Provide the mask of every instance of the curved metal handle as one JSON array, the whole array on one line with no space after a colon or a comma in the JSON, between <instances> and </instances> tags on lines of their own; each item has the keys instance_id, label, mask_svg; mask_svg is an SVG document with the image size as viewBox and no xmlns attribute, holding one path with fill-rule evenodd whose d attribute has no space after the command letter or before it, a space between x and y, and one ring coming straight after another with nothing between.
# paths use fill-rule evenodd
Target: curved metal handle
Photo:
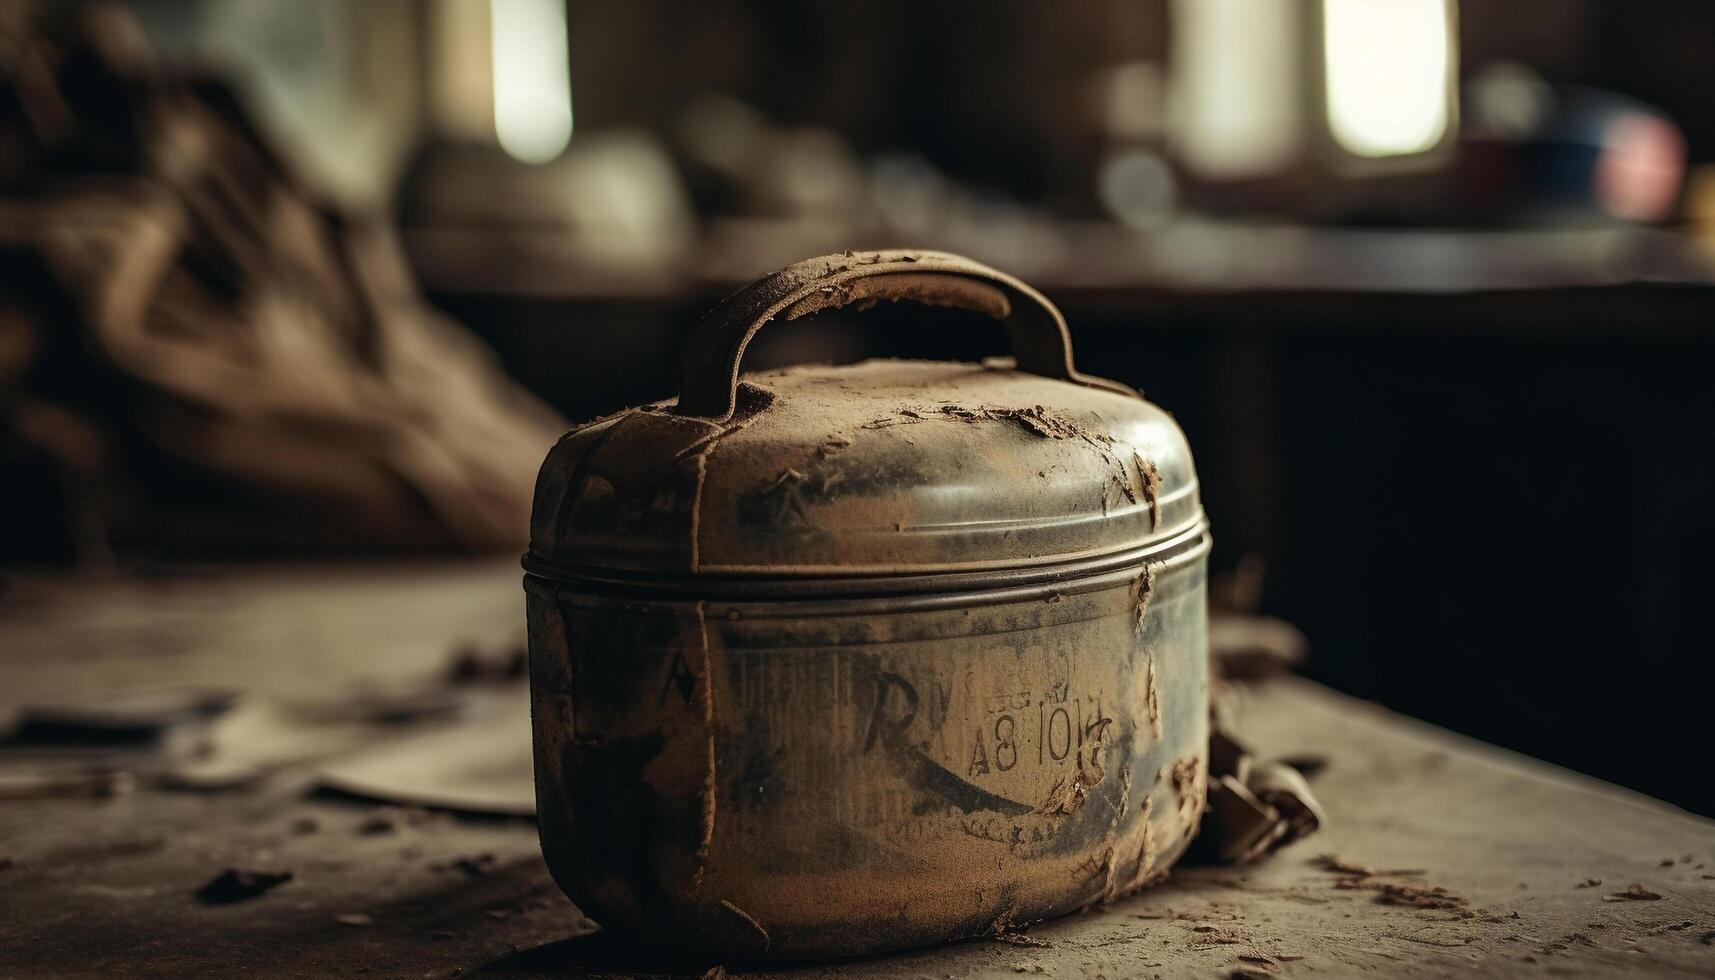
<instances>
[{"instance_id":1,"label":"curved metal handle","mask_svg":"<svg viewBox=\"0 0 1715 980\"><path fill-rule=\"evenodd\" d=\"M681 357L680 394L674 414L724 421L734 414L740 363L746 346L759 329L773 319L793 320L819 311L855 305L862 309L882 300L908 299L927 304L968 309L987 314L1005 324L1019 370L1095 388L1137 395L1123 384L1081 374L1074 369L1069 332L1061 312L1042 294L1015 278L961 256L933 251L890 250L842 253L798 262L736 291L711 309L694 328Z\"/></svg>"}]
</instances>

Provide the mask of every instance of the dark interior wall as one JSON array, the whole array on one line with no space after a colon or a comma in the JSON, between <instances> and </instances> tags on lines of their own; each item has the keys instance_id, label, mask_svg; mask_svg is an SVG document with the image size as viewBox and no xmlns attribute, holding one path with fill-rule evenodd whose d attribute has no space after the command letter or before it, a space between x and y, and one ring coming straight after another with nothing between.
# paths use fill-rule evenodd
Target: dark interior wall
<instances>
[{"instance_id":1,"label":"dark interior wall","mask_svg":"<svg viewBox=\"0 0 1715 980\"><path fill-rule=\"evenodd\" d=\"M1710 556L1715 556L1715 454L1709 452L1715 400L1706 380L1715 345L1709 337L1628 337L1618 334L1523 336L1500 327L1491 335L1439 336L1430 320L1439 305L1450 319L1469 311L1457 304L1433 304L1416 316L1391 314L1350 334L1280 341L1281 539L1271 579L1270 606L1306 628L1317 644L1312 674L1415 715L1708 812L1715 812L1715 724L1708 707L1715 684L1715 623L1709 616ZM1573 294L1540 298L1543 306L1595 305L1568 319L1617 314L1631 320L1639 307Z\"/></svg>"},{"instance_id":2,"label":"dark interior wall","mask_svg":"<svg viewBox=\"0 0 1715 980\"><path fill-rule=\"evenodd\" d=\"M1652 0L1641 3L1603 3L1596 9L1589 58L1577 81L1612 89L1648 101L1666 110L1684 129L1690 157L1695 160L1715 160L1715 102L1708 97L1715 74L1715 5L1701 0Z\"/></svg>"},{"instance_id":3,"label":"dark interior wall","mask_svg":"<svg viewBox=\"0 0 1715 980\"><path fill-rule=\"evenodd\" d=\"M852 4L725 0L686 5L663 0L571 0L568 11L574 98L580 127L643 125L665 131L689 99L702 92L719 92L748 102L781 124L831 127L864 153L911 149L960 177L1033 199L1055 192L1068 174L1088 175L1100 139L1095 80L1108 65L1165 53L1166 0L1103 0L1069 5L982 0L918 3L889 0Z\"/></svg>"},{"instance_id":4,"label":"dark interior wall","mask_svg":"<svg viewBox=\"0 0 1715 980\"><path fill-rule=\"evenodd\" d=\"M865 151L913 147L957 175L994 181L1027 196L1056 184L1067 166L1088 155L1097 127L1090 91L1094 71L1137 58L1166 59L1170 11L1167 0L1104 0L1074 4L964 0L933 4L888 0L849 4L722 0L687 5L664 0L569 0L573 88L581 126L664 125L694 92L720 91L745 99L786 124L832 126ZM1715 5L1702 0L1462 0L1460 6L1461 66L1469 72L1497 58L1523 62L1554 83L1603 86L1657 104L1685 127L1693 159L1715 159L1715 103L1706 98L1715 48Z\"/></svg>"},{"instance_id":5,"label":"dark interior wall","mask_svg":"<svg viewBox=\"0 0 1715 980\"><path fill-rule=\"evenodd\" d=\"M1593 54L1600 0L1462 0L1459 6L1459 30L1461 69L1468 72L1494 59L1507 59L1526 64L1553 82L1579 81L1586 73ZM1663 0L1641 0L1643 5Z\"/></svg>"},{"instance_id":6,"label":"dark interior wall","mask_svg":"<svg viewBox=\"0 0 1715 980\"><path fill-rule=\"evenodd\" d=\"M1468 72L1497 57L1529 65L1551 83L1605 88L1649 102L1666 111L1684 129L1691 160L1715 160L1715 102L1706 97L1715 74L1715 5L1703 0L1461 0L1460 15L1461 63Z\"/></svg>"}]
</instances>

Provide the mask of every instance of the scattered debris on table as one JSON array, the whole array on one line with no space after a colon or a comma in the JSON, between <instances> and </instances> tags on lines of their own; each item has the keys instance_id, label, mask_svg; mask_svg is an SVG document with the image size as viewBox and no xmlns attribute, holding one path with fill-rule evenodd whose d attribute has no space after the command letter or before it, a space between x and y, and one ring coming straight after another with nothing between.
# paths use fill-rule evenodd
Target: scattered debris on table
<instances>
[{"instance_id":1,"label":"scattered debris on table","mask_svg":"<svg viewBox=\"0 0 1715 980\"><path fill-rule=\"evenodd\" d=\"M528 656L526 647L520 642L513 642L499 649L485 649L475 644L465 644L455 648L446 672L447 681L454 684L505 683L522 680L527 674Z\"/></svg>"},{"instance_id":2,"label":"scattered debris on table","mask_svg":"<svg viewBox=\"0 0 1715 980\"><path fill-rule=\"evenodd\" d=\"M1641 884L1632 883L1622 890L1611 893L1604 897L1604 901L1651 901L1662 900L1665 896L1644 888Z\"/></svg>"},{"instance_id":3,"label":"scattered debris on table","mask_svg":"<svg viewBox=\"0 0 1715 980\"><path fill-rule=\"evenodd\" d=\"M1335 889L1372 892L1377 904L1399 906L1427 910L1441 910L1453 912L1457 918L1468 919L1476 916L1466 898L1452 893L1445 888L1412 881L1389 881L1388 878L1416 878L1425 874L1425 869L1373 869L1333 854L1325 854L1312 859L1311 864L1319 869L1339 875L1332 884Z\"/></svg>"},{"instance_id":4,"label":"scattered debris on table","mask_svg":"<svg viewBox=\"0 0 1715 980\"><path fill-rule=\"evenodd\" d=\"M1053 948L1053 943L1034 938L1022 932L1010 931L1003 931L991 934L990 938L995 941L1012 945L1033 948Z\"/></svg>"},{"instance_id":5,"label":"scattered debris on table","mask_svg":"<svg viewBox=\"0 0 1715 980\"><path fill-rule=\"evenodd\" d=\"M1397 877L1420 876L1426 873L1425 869L1394 869L1376 870L1347 860L1335 854L1324 854L1313 859L1312 864L1324 870L1358 878L1379 877Z\"/></svg>"},{"instance_id":6,"label":"scattered debris on table","mask_svg":"<svg viewBox=\"0 0 1715 980\"><path fill-rule=\"evenodd\" d=\"M424 726L405 737L386 740L330 760L320 768L318 784L323 790L344 796L405 806L487 817L534 817L535 789L527 687L519 680L486 694L470 693L476 704L456 725Z\"/></svg>"},{"instance_id":7,"label":"scattered debris on table","mask_svg":"<svg viewBox=\"0 0 1715 980\"><path fill-rule=\"evenodd\" d=\"M208 720L228 710L236 701L239 693L231 689L194 686L148 688L96 694L49 704L24 705L20 710L10 742L37 746L58 745L111 746L118 745L143 745L158 742L185 726Z\"/></svg>"},{"instance_id":8,"label":"scattered debris on table","mask_svg":"<svg viewBox=\"0 0 1715 980\"><path fill-rule=\"evenodd\" d=\"M197 891L196 898L207 904L228 904L253 899L278 886L294 880L293 872L272 872L228 868Z\"/></svg>"},{"instance_id":9,"label":"scattered debris on table","mask_svg":"<svg viewBox=\"0 0 1715 980\"><path fill-rule=\"evenodd\" d=\"M440 871L457 870L473 877L486 874L498 867L498 858L492 853L486 852L472 856L460 856L451 861L430 865L435 870Z\"/></svg>"}]
</instances>

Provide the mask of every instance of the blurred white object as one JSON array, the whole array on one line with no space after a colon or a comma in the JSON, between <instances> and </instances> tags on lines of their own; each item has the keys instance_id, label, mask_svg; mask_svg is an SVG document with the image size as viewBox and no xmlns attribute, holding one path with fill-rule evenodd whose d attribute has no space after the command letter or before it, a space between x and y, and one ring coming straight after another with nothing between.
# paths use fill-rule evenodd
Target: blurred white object
<instances>
[{"instance_id":1,"label":"blurred white object","mask_svg":"<svg viewBox=\"0 0 1715 980\"><path fill-rule=\"evenodd\" d=\"M573 132L573 122L565 0L491 0L490 7L495 134L502 149L520 162L538 164L552 160L565 150Z\"/></svg>"},{"instance_id":2,"label":"blurred white object","mask_svg":"<svg viewBox=\"0 0 1715 980\"><path fill-rule=\"evenodd\" d=\"M640 131L608 131L580 135L560 157L540 166L523 166L488 147L440 147L420 165L411 193L420 211L419 222L439 231L484 229L551 242L557 251L593 269L658 269L676 262L688 247L695 222L690 201L671 159L655 137Z\"/></svg>"},{"instance_id":3,"label":"blurred white object","mask_svg":"<svg viewBox=\"0 0 1715 980\"><path fill-rule=\"evenodd\" d=\"M1519 62L1508 60L1487 61L1466 83L1466 126L1478 136L1523 140L1537 135L1556 108L1556 97L1551 87L1535 70Z\"/></svg>"},{"instance_id":4,"label":"blurred white object","mask_svg":"<svg viewBox=\"0 0 1715 980\"><path fill-rule=\"evenodd\" d=\"M675 135L683 151L696 165L710 169L729 179L741 181L772 135L773 124L751 105L730 96L716 93L702 93L692 98L676 120Z\"/></svg>"},{"instance_id":5,"label":"blurred white object","mask_svg":"<svg viewBox=\"0 0 1715 980\"><path fill-rule=\"evenodd\" d=\"M1175 157L1193 177L1212 182L1258 181L1303 172L1362 177L1433 168L1443 162L1458 132L1456 0L1173 0L1167 135Z\"/></svg>"},{"instance_id":6,"label":"blurred white object","mask_svg":"<svg viewBox=\"0 0 1715 980\"><path fill-rule=\"evenodd\" d=\"M947 223L954 204L955 189L946 176L929 161L914 153L901 152L876 156L869 166L869 191L876 210L886 226L908 237L925 237L935 234Z\"/></svg>"},{"instance_id":7,"label":"blurred white object","mask_svg":"<svg viewBox=\"0 0 1715 980\"><path fill-rule=\"evenodd\" d=\"M271 144L318 193L355 210L371 211L384 206L419 139L418 77L422 71L413 0L295 0L222 0L218 3L128 3L123 6L142 23L154 48L167 60L211 65L233 81L243 95L247 112L269 137ZM44 12L58 4L37 3Z\"/></svg>"},{"instance_id":8,"label":"blurred white object","mask_svg":"<svg viewBox=\"0 0 1715 980\"><path fill-rule=\"evenodd\" d=\"M1175 0L1171 9L1172 70L1169 91L1169 127L1172 146L1185 165L1198 176L1213 180L1240 180L1277 174L1295 163L1304 146L1303 82L1305 65L1304 8L1299 0Z\"/></svg>"},{"instance_id":9,"label":"blurred white object","mask_svg":"<svg viewBox=\"0 0 1715 980\"><path fill-rule=\"evenodd\" d=\"M1097 75L1094 96L1106 134L1110 139L1134 141L1159 139L1165 131L1167 95L1166 81L1161 65L1145 60L1135 60L1116 65Z\"/></svg>"},{"instance_id":10,"label":"blurred white object","mask_svg":"<svg viewBox=\"0 0 1715 980\"><path fill-rule=\"evenodd\" d=\"M1149 148L1131 147L1112 152L1101 162L1097 180L1098 196L1107 210L1127 226L1143 230L1160 227L1172 218L1176 195L1176 182L1170 167L1160 154Z\"/></svg>"},{"instance_id":11,"label":"blurred white object","mask_svg":"<svg viewBox=\"0 0 1715 980\"><path fill-rule=\"evenodd\" d=\"M726 95L709 93L694 98L680 114L673 129L676 145L695 174L721 184L726 199L720 203L750 217L791 220L850 222L859 218L866 204L865 172L855 150L839 132L823 127L780 127L750 105Z\"/></svg>"},{"instance_id":12,"label":"blurred white object","mask_svg":"<svg viewBox=\"0 0 1715 980\"><path fill-rule=\"evenodd\" d=\"M1324 93L1329 131L1338 147L1358 157L1372 158L1416 155L1432 150L1448 137L1455 114L1456 41L1450 0L1322 0Z\"/></svg>"},{"instance_id":13,"label":"blurred white object","mask_svg":"<svg viewBox=\"0 0 1715 980\"><path fill-rule=\"evenodd\" d=\"M759 162L758 203L764 211L797 216L854 220L864 203L865 177L862 166L848 142L837 132L823 127L780 130L769 143L769 151Z\"/></svg>"},{"instance_id":14,"label":"blurred white object","mask_svg":"<svg viewBox=\"0 0 1715 980\"><path fill-rule=\"evenodd\" d=\"M520 681L516 689L488 697L476 717L445 727L418 732L333 759L320 770L318 782L323 788L372 800L483 815L529 817L536 813L528 693Z\"/></svg>"}]
</instances>

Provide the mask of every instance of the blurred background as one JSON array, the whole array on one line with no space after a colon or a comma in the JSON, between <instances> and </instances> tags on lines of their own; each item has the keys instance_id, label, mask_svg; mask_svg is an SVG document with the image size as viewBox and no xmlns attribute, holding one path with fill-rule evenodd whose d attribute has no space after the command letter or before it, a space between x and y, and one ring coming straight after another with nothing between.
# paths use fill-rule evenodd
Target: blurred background
<instances>
[{"instance_id":1,"label":"blurred background","mask_svg":"<svg viewBox=\"0 0 1715 980\"><path fill-rule=\"evenodd\" d=\"M806 3L777 0L142 0L121 4L0 3L0 562L102 575L184 561L520 551L537 464L566 424L674 393L678 349L697 313L735 286L797 259L850 248L905 246L961 251L1033 282L1068 313L1082 368L1133 384L1177 416L1197 451L1224 604L1292 622L1308 637L1310 677L1436 723L1715 815L1715 57L1715 5L1701 0L1129 0ZM879 309L761 335L747 366L885 356L976 358L1002 350L1001 334L975 315Z\"/></svg>"}]
</instances>

